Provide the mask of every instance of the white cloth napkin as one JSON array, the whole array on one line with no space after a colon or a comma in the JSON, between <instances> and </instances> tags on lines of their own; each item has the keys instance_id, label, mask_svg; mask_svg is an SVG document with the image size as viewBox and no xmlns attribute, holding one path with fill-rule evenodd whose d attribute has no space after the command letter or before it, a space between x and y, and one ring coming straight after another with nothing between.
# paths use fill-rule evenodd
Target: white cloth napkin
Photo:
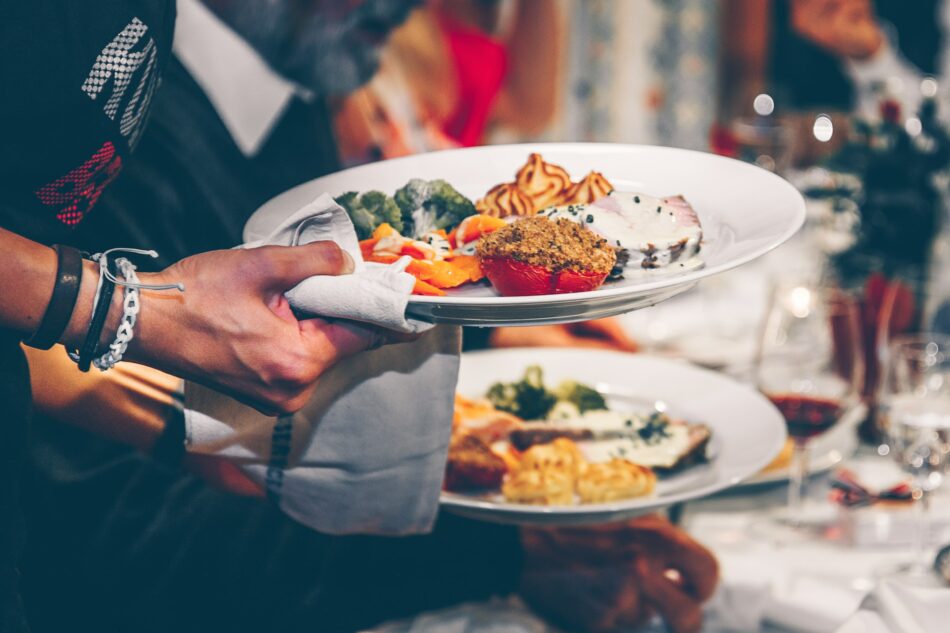
<instances>
[{"instance_id":1,"label":"white cloth napkin","mask_svg":"<svg viewBox=\"0 0 950 633\"><path fill-rule=\"evenodd\" d=\"M840 628L836 633L944 633L950 629L950 588L936 583L931 587L916 586L902 582L898 579L886 579L881 581L865 602L861 610Z\"/></svg>"},{"instance_id":2,"label":"white cloth napkin","mask_svg":"<svg viewBox=\"0 0 950 633\"><path fill-rule=\"evenodd\" d=\"M300 245L323 240L334 241L354 259L355 273L349 276L315 276L305 280L285 294L289 302L299 312L311 315L354 320L374 324L399 332L417 333L431 328L433 324L405 317L405 311L416 279L404 271L409 262L409 257L389 266L363 263L355 230L345 211L328 194L323 194L278 225L266 239L244 244L244 249L267 245Z\"/></svg>"},{"instance_id":3,"label":"white cloth napkin","mask_svg":"<svg viewBox=\"0 0 950 633\"><path fill-rule=\"evenodd\" d=\"M430 530L437 512L450 432L460 349L460 329L442 326L431 329L414 342L384 347L346 358L321 376L315 397L296 415L271 419L221 394L191 383L185 385L187 450L224 456L241 463L247 473L262 485L285 513L307 526L326 533L410 534ZM414 280L399 268L367 267L362 262L354 229L345 212L325 194L280 224L269 238L244 247L268 244L292 245L327 239L335 241L353 257L357 269L353 275L309 278L286 294L291 305L301 313L354 320L404 332L428 330L433 325L405 318L405 309Z\"/></svg>"}]
</instances>

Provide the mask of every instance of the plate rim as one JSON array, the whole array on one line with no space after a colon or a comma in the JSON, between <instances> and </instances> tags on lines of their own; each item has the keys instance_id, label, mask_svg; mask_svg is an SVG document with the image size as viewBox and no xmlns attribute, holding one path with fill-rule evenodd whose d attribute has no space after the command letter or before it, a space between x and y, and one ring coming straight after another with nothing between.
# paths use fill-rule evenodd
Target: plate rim
<instances>
[{"instance_id":1,"label":"plate rim","mask_svg":"<svg viewBox=\"0 0 950 633\"><path fill-rule=\"evenodd\" d=\"M777 456L787 440L787 430L780 413L766 397L752 388L718 372L706 369L685 361L658 357L650 354L570 347L514 347L480 350L462 353L462 357L471 356L489 356L500 352L509 353L552 354L566 351L570 352L620 357L630 357L679 369L684 368L733 385L746 391L773 411L779 433L772 448L753 461L748 474L723 480L701 488L702 492L697 495L695 490L680 491L663 497L635 497L631 499L599 504L581 504L570 506L542 506L526 504L501 503L485 500L468 498L458 493L443 491L440 495L440 506L448 510L461 510L474 517L476 513L499 520L509 519L523 524L532 521L569 522L590 517L592 522L602 520L610 521L612 516L636 512L647 512L679 503L706 498L741 484L759 472Z\"/></svg>"},{"instance_id":2,"label":"plate rim","mask_svg":"<svg viewBox=\"0 0 950 633\"><path fill-rule=\"evenodd\" d=\"M246 222L242 234L246 242L259 236L248 234L255 217L260 217L268 209L278 204L279 200L320 180L344 174L351 174L379 169L381 165L395 165L416 160L421 156L435 156L462 152L473 154L520 150L527 151L570 151L581 153L593 153L610 150L635 153L652 152L695 155L705 160L727 162L758 173L775 182L776 186L785 189L796 198L795 215L781 234L747 254L713 266L704 266L696 270L666 276L660 279L612 288L598 288L597 290L559 295L546 295L510 297L498 296L481 297L431 296L412 295L409 299L410 304L422 305L467 307L486 306L507 307L540 305L556 305L560 303L613 298L639 294L692 282L739 267L772 251L786 242L800 230L806 219L806 205L803 197L795 187L782 177L754 165L712 153L689 149L643 144L592 142L542 142L488 145L464 148L455 148L395 158L347 168L304 182L281 193L262 204Z\"/></svg>"}]
</instances>

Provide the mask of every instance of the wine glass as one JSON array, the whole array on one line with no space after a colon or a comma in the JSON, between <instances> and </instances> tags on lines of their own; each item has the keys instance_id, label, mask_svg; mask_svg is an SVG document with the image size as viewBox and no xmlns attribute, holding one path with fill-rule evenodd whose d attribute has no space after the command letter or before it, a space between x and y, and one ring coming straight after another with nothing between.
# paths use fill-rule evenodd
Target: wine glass
<instances>
[{"instance_id":1,"label":"wine glass","mask_svg":"<svg viewBox=\"0 0 950 633\"><path fill-rule=\"evenodd\" d=\"M880 419L885 437L885 451L891 454L901 468L912 477L913 498L917 509L914 559L898 569L901 574L924 579L932 577L932 566L924 560L928 534L930 494L940 486L950 467L950 337L941 334L923 333L896 336L887 348L883 373L880 406Z\"/></svg>"},{"instance_id":2,"label":"wine glass","mask_svg":"<svg viewBox=\"0 0 950 633\"><path fill-rule=\"evenodd\" d=\"M787 507L770 521L774 527L785 526L798 533L805 522L803 503L808 464L806 448L811 440L827 431L860 405L864 376L864 362L857 302L844 291L804 282L785 282L774 287L755 362L756 385L775 405L785 418L793 449L791 461Z\"/></svg>"}]
</instances>

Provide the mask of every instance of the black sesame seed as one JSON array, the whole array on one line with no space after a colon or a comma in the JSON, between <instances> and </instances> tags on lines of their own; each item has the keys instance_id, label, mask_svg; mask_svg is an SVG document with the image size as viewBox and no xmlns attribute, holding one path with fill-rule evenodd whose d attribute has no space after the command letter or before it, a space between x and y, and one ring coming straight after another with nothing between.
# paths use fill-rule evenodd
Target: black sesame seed
<instances>
[{"instance_id":1,"label":"black sesame seed","mask_svg":"<svg viewBox=\"0 0 950 633\"><path fill-rule=\"evenodd\" d=\"M592 214L588 214L586 218L586 222L589 224L594 222L594 219Z\"/></svg>"},{"instance_id":2,"label":"black sesame seed","mask_svg":"<svg viewBox=\"0 0 950 633\"><path fill-rule=\"evenodd\" d=\"M658 206L656 210L657 213L661 213L661 207Z\"/></svg>"},{"instance_id":3,"label":"black sesame seed","mask_svg":"<svg viewBox=\"0 0 950 633\"><path fill-rule=\"evenodd\" d=\"M635 196L634 198L634 202L638 204L640 203L640 198L639 196Z\"/></svg>"}]
</instances>

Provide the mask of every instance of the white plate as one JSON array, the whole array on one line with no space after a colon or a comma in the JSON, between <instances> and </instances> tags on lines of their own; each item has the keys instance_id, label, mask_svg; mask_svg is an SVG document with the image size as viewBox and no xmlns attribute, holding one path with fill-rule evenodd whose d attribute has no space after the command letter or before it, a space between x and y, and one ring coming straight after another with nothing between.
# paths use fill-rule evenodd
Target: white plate
<instances>
[{"instance_id":1,"label":"white plate","mask_svg":"<svg viewBox=\"0 0 950 633\"><path fill-rule=\"evenodd\" d=\"M348 191L382 190L390 195L412 178L444 179L475 201L496 184L512 180L531 152L539 152L548 161L564 166L576 181L592 170L601 171L618 189L638 191L660 196L683 194L701 218L705 237L701 254L705 267L687 272L656 271L609 283L592 292L524 297L501 297L487 283L473 284L449 291L445 297L412 296L407 312L418 318L441 323L488 326L558 323L609 316L652 305L687 290L700 279L747 263L787 241L801 226L805 217L805 203L796 189L778 176L749 164L710 154L673 148L612 144L561 143L549 144L491 146L444 151L390 160L352 168L308 182L288 191L265 204L249 220L243 233L246 241L265 238L279 222L324 192L335 196Z\"/></svg>"},{"instance_id":2,"label":"white plate","mask_svg":"<svg viewBox=\"0 0 950 633\"><path fill-rule=\"evenodd\" d=\"M463 354L457 390L465 396L482 396L493 382L518 380L528 365L537 364L543 368L546 384L556 384L563 379L574 379L594 385L609 394L608 404L613 408L652 406L655 401L664 402L673 416L708 425L712 431L710 463L690 467L677 474L661 478L653 495L608 503L570 506L537 506L507 503L499 494L483 495L444 492L441 501L446 510L472 518L495 522L529 524L590 524L614 521L654 511L671 504L704 497L733 486L758 472L778 454L786 439L785 424L778 410L759 393L719 374L681 362L644 355L608 351L550 348L525 348L492 350Z\"/></svg>"}]
</instances>

